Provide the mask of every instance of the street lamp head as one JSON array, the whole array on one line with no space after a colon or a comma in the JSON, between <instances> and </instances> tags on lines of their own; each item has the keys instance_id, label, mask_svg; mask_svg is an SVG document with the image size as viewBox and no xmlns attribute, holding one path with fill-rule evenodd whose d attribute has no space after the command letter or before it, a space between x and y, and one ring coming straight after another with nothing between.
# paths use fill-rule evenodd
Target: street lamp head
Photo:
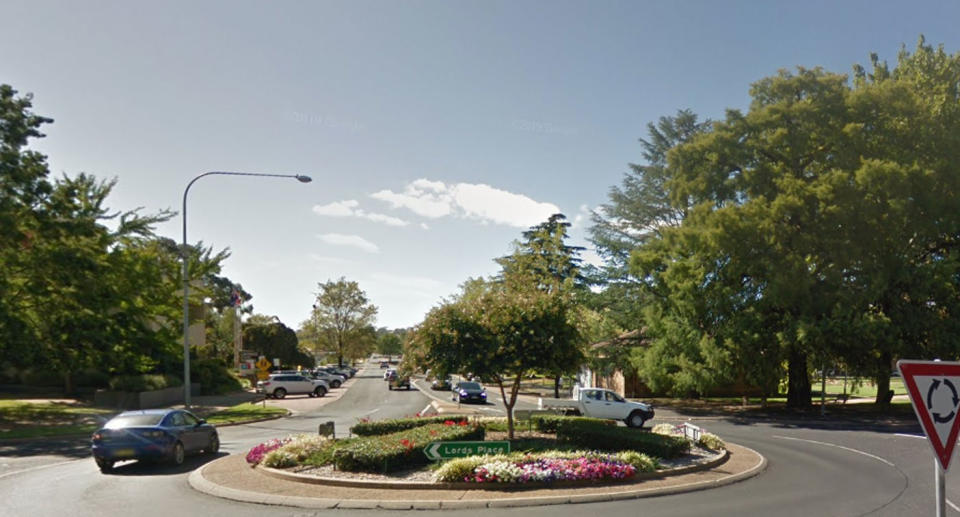
<instances>
[{"instance_id":1,"label":"street lamp head","mask_svg":"<svg viewBox=\"0 0 960 517\"><path fill-rule=\"evenodd\" d=\"M303 183L308 183L312 181L312 178L308 176L304 175L297 175L295 176L297 180Z\"/></svg>"}]
</instances>

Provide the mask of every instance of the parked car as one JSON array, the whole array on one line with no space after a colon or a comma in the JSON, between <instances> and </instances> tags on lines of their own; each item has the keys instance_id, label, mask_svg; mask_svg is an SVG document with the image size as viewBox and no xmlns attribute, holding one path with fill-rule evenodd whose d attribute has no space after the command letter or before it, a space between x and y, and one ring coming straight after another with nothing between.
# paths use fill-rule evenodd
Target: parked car
<instances>
[{"instance_id":1,"label":"parked car","mask_svg":"<svg viewBox=\"0 0 960 517\"><path fill-rule=\"evenodd\" d=\"M408 390L411 389L410 379L409 376L402 375L395 371L394 370L394 374L389 378L388 383L388 389L390 390L404 388Z\"/></svg>"},{"instance_id":2,"label":"parked car","mask_svg":"<svg viewBox=\"0 0 960 517\"><path fill-rule=\"evenodd\" d=\"M308 373L314 379L320 379L326 381L331 388L335 389L340 387L344 381L343 377L339 375L335 375L321 369L317 369Z\"/></svg>"},{"instance_id":3,"label":"parked car","mask_svg":"<svg viewBox=\"0 0 960 517\"><path fill-rule=\"evenodd\" d=\"M381 369L389 368L390 364L388 361L380 361L379 365Z\"/></svg>"},{"instance_id":4,"label":"parked car","mask_svg":"<svg viewBox=\"0 0 960 517\"><path fill-rule=\"evenodd\" d=\"M346 372L338 369L334 367L327 366L323 366L315 369L315 371L323 372L329 375L338 376L341 380L341 382L346 382L344 381L351 376Z\"/></svg>"},{"instance_id":5,"label":"parked car","mask_svg":"<svg viewBox=\"0 0 960 517\"><path fill-rule=\"evenodd\" d=\"M182 465L186 454L203 451L209 454L215 454L219 451L220 443L217 429L188 411L175 409L153 409L151 410L127 411L114 417L92 435L92 454L99 469L105 473L110 472L117 461L126 460L166 460L175 465Z\"/></svg>"},{"instance_id":6,"label":"parked car","mask_svg":"<svg viewBox=\"0 0 960 517\"><path fill-rule=\"evenodd\" d=\"M388 381L389 380L391 376L396 375L396 369L392 368L388 368L384 373L383 377L384 381Z\"/></svg>"},{"instance_id":7,"label":"parked car","mask_svg":"<svg viewBox=\"0 0 960 517\"><path fill-rule=\"evenodd\" d=\"M453 389L453 400L459 402L467 402L486 403L487 395L485 388L477 382L459 382Z\"/></svg>"},{"instance_id":8,"label":"parked car","mask_svg":"<svg viewBox=\"0 0 960 517\"><path fill-rule=\"evenodd\" d=\"M330 387L326 381L319 379L312 379L300 374L271 374L267 380L257 382L256 392L279 399L283 398L288 394L306 394L312 397L322 397L329 391Z\"/></svg>"},{"instance_id":9,"label":"parked car","mask_svg":"<svg viewBox=\"0 0 960 517\"><path fill-rule=\"evenodd\" d=\"M452 380L449 376L441 379L434 379L431 384L431 389L436 390L443 391L447 391L451 390L452 386Z\"/></svg>"}]
</instances>

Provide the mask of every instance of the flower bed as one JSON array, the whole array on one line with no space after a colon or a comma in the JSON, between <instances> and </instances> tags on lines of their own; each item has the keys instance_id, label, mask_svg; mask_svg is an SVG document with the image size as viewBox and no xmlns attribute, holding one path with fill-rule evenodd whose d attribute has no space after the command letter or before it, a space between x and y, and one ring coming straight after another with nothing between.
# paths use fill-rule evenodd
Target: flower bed
<instances>
[{"instance_id":1,"label":"flower bed","mask_svg":"<svg viewBox=\"0 0 960 517\"><path fill-rule=\"evenodd\" d=\"M591 451L572 451L568 452L550 452L539 454L517 454L488 457L472 457L453 460L440 467L434 476L435 481L444 482L497 483L529 483L533 482L548 483L560 481L595 481L628 479L640 471L655 471L658 466L657 462L648 456L631 451L627 451L617 454L603 454Z\"/></svg>"}]
</instances>

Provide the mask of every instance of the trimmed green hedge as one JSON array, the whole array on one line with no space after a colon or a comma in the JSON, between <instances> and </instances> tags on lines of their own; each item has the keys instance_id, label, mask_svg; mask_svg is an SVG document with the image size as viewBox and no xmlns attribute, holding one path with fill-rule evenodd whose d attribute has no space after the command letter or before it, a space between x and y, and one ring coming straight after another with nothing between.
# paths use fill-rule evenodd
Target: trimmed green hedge
<instances>
[{"instance_id":1,"label":"trimmed green hedge","mask_svg":"<svg viewBox=\"0 0 960 517\"><path fill-rule=\"evenodd\" d=\"M665 458L671 458L681 456L689 452L691 445L689 441L682 437L661 435L637 429L622 427L598 425L594 422L585 422L586 419L568 419L559 424L557 430L557 442L577 447L607 451L615 451L632 450L656 457Z\"/></svg>"},{"instance_id":2,"label":"trimmed green hedge","mask_svg":"<svg viewBox=\"0 0 960 517\"><path fill-rule=\"evenodd\" d=\"M335 468L344 471L385 473L431 463L422 451L430 442L442 440L483 440L485 435L484 427L471 425L447 425L440 423L422 426L394 433L378 436L369 436L358 439L334 452L333 461Z\"/></svg>"},{"instance_id":3,"label":"trimmed green hedge","mask_svg":"<svg viewBox=\"0 0 960 517\"><path fill-rule=\"evenodd\" d=\"M117 391L134 392L139 392L157 390L173 387L178 387L183 385L182 381L177 377L171 375L151 374L141 374L139 375L125 375L114 377L110 380L109 385L110 389Z\"/></svg>"},{"instance_id":4,"label":"trimmed green hedge","mask_svg":"<svg viewBox=\"0 0 960 517\"><path fill-rule=\"evenodd\" d=\"M423 417L392 419L376 421L360 422L349 429L351 433L358 436L378 436L407 430L431 424L443 424L444 422L451 421L457 423L468 420L463 416L439 416L437 417Z\"/></svg>"},{"instance_id":5,"label":"trimmed green hedge","mask_svg":"<svg viewBox=\"0 0 960 517\"><path fill-rule=\"evenodd\" d=\"M574 417L554 415L538 415L531 418L534 424L535 429L541 432L548 433L557 433L559 428L564 425L579 425L599 427L605 427L616 426L616 421L610 420L587 417Z\"/></svg>"}]
</instances>

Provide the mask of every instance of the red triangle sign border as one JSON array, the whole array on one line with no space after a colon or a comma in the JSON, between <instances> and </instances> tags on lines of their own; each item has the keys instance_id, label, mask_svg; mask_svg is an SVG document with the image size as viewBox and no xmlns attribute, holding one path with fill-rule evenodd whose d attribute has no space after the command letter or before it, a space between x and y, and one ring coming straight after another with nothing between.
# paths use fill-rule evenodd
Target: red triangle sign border
<instances>
[{"instance_id":1,"label":"red triangle sign border","mask_svg":"<svg viewBox=\"0 0 960 517\"><path fill-rule=\"evenodd\" d=\"M960 377L960 362L922 361L901 360L896 364L909 394L913 408L933 449L943 471L947 471L960 431L960 421L955 412L946 442L942 444L932 418L930 409L925 405L924 398L917 387L916 376L946 377L951 376Z\"/></svg>"}]
</instances>

